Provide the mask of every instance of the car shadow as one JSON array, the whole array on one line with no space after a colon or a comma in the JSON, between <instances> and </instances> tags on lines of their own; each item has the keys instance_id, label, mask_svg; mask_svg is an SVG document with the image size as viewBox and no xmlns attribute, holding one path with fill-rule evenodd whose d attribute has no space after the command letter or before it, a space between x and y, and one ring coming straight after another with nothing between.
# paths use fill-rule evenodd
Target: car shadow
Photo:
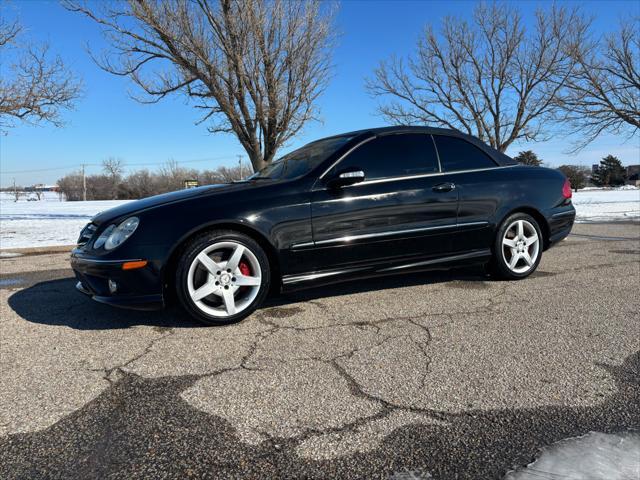
<instances>
[{"instance_id":1,"label":"car shadow","mask_svg":"<svg viewBox=\"0 0 640 480\"><path fill-rule=\"evenodd\" d=\"M30 322L55 326L64 326L80 330L96 330L123 329L141 325L153 326L160 329L167 328L191 328L200 326L186 314L174 308L156 311L140 311L120 309L93 301L75 289L76 279L71 277L40 282L16 292L8 300L9 307L21 317Z\"/></svg>"},{"instance_id":2,"label":"car shadow","mask_svg":"<svg viewBox=\"0 0 640 480\"><path fill-rule=\"evenodd\" d=\"M76 279L71 277L39 282L15 292L8 300L9 307L21 317L30 322L56 326L64 326L81 330L93 330L122 329L142 325L152 326L160 328L192 328L203 326L194 321L177 306L169 306L166 310L152 311L138 311L121 309L95 302L75 290ZM458 270L425 272L375 278L339 283L327 286L311 288L272 296L267 299L263 308L276 307L322 298L408 287L412 286L445 282L451 282L453 288L485 288L489 279L482 268L468 267Z\"/></svg>"},{"instance_id":3,"label":"car shadow","mask_svg":"<svg viewBox=\"0 0 640 480\"><path fill-rule=\"evenodd\" d=\"M161 471L164 478L241 478L246 479L285 478L325 479L372 478L498 479L515 466L528 464L546 446L564 439L583 435L593 431L608 433L628 432L638 436L640 412L640 351L627 357L621 365L595 365L616 382L613 390L592 406L548 405L526 408L471 409L458 413L425 411L426 419L398 427L371 450L347 452L332 459L316 460L300 457L298 448L308 436L281 438L272 437L258 445L242 443L230 421L197 409L185 400L183 393L206 375L170 376L146 378L125 372L97 397L49 427L39 431L12 434L0 440L0 478L156 478ZM566 478L531 469L531 478ZM349 434L349 427L344 427L339 433ZM438 421L429 421L430 414Z\"/></svg>"},{"instance_id":4,"label":"car shadow","mask_svg":"<svg viewBox=\"0 0 640 480\"><path fill-rule=\"evenodd\" d=\"M347 281L321 286L306 288L285 293L272 297L266 302L265 307L276 306L283 306L287 304L315 300L330 297L335 297L375 291L379 291L423 285L452 282L450 286L454 288L464 288L479 289L488 287L487 283L492 281L482 266L469 266L446 270L437 270L397 274L390 276L381 276Z\"/></svg>"}]
</instances>

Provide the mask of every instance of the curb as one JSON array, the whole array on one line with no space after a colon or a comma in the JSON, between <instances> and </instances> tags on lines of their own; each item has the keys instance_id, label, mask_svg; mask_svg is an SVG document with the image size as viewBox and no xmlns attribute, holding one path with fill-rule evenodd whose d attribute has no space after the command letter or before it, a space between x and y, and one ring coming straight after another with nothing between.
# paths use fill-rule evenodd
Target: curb
<instances>
[{"instance_id":1,"label":"curb","mask_svg":"<svg viewBox=\"0 0 640 480\"><path fill-rule=\"evenodd\" d=\"M11 258L12 256L6 254L16 254L15 257L20 256L41 255L59 253L70 253L71 251L77 245L65 245L63 246L50 246L36 247L18 248L14 248L0 249L0 259L5 253L6 257L4 258Z\"/></svg>"}]
</instances>

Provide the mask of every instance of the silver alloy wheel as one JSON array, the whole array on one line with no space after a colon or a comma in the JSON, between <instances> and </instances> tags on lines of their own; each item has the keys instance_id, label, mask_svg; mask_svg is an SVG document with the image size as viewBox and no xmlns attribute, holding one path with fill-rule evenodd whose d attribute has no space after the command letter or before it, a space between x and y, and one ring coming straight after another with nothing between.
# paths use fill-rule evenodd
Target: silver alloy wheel
<instances>
[{"instance_id":1,"label":"silver alloy wheel","mask_svg":"<svg viewBox=\"0 0 640 480\"><path fill-rule=\"evenodd\" d=\"M539 237L535 228L529 221L520 219L513 222L509 226L505 231L502 241L502 254L505 262L509 269L514 272L520 274L528 272L535 264L540 251L540 244Z\"/></svg>"},{"instance_id":2,"label":"silver alloy wheel","mask_svg":"<svg viewBox=\"0 0 640 480\"><path fill-rule=\"evenodd\" d=\"M258 294L262 283L262 272L257 258L251 250L241 243L234 241L221 241L213 244L202 250L196 257L190 265L187 277L188 292L195 305L204 313L218 317L227 317L240 313L250 305ZM250 275L244 275L241 270L241 263L249 267Z\"/></svg>"}]
</instances>

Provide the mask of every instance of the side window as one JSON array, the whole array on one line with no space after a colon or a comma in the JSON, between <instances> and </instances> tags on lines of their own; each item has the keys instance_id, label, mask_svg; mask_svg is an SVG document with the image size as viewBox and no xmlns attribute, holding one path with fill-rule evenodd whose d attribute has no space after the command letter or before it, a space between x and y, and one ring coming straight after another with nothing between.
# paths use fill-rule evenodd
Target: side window
<instances>
[{"instance_id":1,"label":"side window","mask_svg":"<svg viewBox=\"0 0 640 480\"><path fill-rule=\"evenodd\" d=\"M495 162L486 154L474 145L460 138L450 136L434 135L435 140L443 171L447 172L465 170L489 168L497 166Z\"/></svg>"},{"instance_id":2,"label":"side window","mask_svg":"<svg viewBox=\"0 0 640 480\"><path fill-rule=\"evenodd\" d=\"M366 180L439 172L437 157L431 136L424 134L391 134L375 138L365 143L352 152L335 167L336 171L351 167L361 168L365 173Z\"/></svg>"}]
</instances>

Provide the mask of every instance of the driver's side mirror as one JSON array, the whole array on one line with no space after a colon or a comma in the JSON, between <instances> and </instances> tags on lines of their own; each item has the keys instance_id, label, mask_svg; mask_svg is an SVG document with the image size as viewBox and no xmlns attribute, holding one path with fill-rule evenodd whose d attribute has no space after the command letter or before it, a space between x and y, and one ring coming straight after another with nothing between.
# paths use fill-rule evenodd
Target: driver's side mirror
<instances>
[{"instance_id":1,"label":"driver's side mirror","mask_svg":"<svg viewBox=\"0 0 640 480\"><path fill-rule=\"evenodd\" d=\"M358 168L349 168L339 172L329 180L327 186L332 189L334 189L346 186L355 184L361 182L365 180L365 172Z\"/></svg>"}]
</instances>

